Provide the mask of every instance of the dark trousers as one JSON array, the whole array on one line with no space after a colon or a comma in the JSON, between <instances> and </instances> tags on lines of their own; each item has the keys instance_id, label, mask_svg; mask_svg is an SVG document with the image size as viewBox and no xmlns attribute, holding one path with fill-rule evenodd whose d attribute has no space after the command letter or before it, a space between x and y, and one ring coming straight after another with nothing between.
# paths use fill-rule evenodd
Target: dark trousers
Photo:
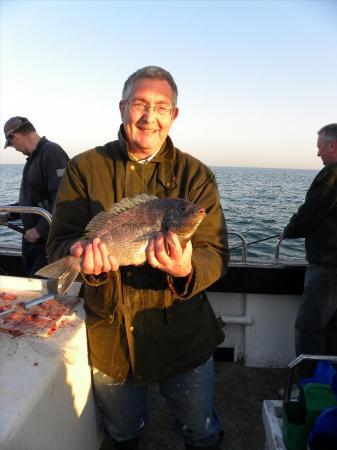
<instances>
[{"instance_id":1,"label":"dark trousers","mask_svg":"<svg viewBox=\"0 0 337 450\"><path fill-rule=\"evenodd\" d=\"M23 239L22 242L22 264L24 275L28 277L33 277L36 271L48 264L47 256L45 249L45 242L39 242L35 244L30 243Z\"/></svg>"},{"instance_id":2,"label":"dark trousers","mask_svg":"<svg viewBox=\"0 0 337 450\"><path fill-rule=\"evenodd\" d=\"M306 271L304 287L303 301L298 311L295 326L295 334L296 354L337 355L337 266L310 263ZM299 375L302 377L312 377L316 364L317 363L305 362L299 367Z\"/></svg>"}]
</instances>

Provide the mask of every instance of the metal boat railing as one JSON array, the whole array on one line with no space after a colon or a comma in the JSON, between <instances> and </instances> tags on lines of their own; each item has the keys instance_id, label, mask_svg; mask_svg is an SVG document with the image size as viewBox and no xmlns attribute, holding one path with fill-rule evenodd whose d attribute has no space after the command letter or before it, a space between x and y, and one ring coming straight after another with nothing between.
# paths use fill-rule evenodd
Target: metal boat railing
<instances>
[{"instance_id":1,"label":"metal boat railing","mask_svg":"<svg viewBox=\"0 0 337 450\"><path fill-rule=\"evenodd\" d=\"M247 262L248 252L248 245L259 242L263 240L267 240L270 239L269 237L265 239L262 239L258 241L254 241L253 243L248 243L244 236L240 233L235 231L230 231L232 232L228 232L228 235L233 235L237 237L241 240L242 246L241 262ZM277 262L279 261L280 253L280 245L284 238L280 237L277 240L276 245L274 251L274 261ZM235 247L233 248L237 248L239 247Z\"/></svg>"},{"instance_id":2,"label":"metal boat railing","mask_svg":"<svg viewBox=\"0 0 337 450\"><path fill-rule=\"evenodd\" d=\"M0 206L0 213L30 214L34 214L41 215L47 221L50 226L52 219L52 215L48 211L44 209L39 207L21 206L11 206ZM21 246L12 246L1 243L0 246L0 254L7 256L16 256L21 257ZM20 233L25 233L22 227L12 223L5 217L3 221L0 221L0 226L6 226L10 229L16 231Z\"/></svg>"},{"instance_id":3,"label":"metal boat railing","mask_svg":"<svg viewBox=\"0 0 337 450\"><path fill-rule=\"evenodd\" d=\"M0 213L15 213L26 214L24 213L31 214L38 214L42 216L47 220L50 226L52 220L52 216L49 212L42 208L37 207L21 206L0 206ZM242 243L242 252L241 261L246 263L247 259L247 242L243 235L237 232L230 232L227 234L238 236ZM4 222L3 225L7 225Z\"/></svg>"},{"instance_id":4,"label":"metal boat railing","mask_svg":"<svg viewBox=\"0 0 337 450\"><path fill-rule=\"evenodd\" d=\"M52 219L52 215L48 211L44 209L39 207L21 206L0 206L0 213L6 213L27 214L37 214L43 216L48 222L50 226Z\"/></svg>"},{"instance_id":5,"label":"metal boat railing","mask_svg":"<svg viewBox=\"0 0 337 450\"><path fill-rule=\"evenodd\" d=\"M40 215L45 218L50 226L52 219L51 213L44 209L39 207L21 206L0 206L0 213L5 213L28 214L36 214ZM235 231L230 231L227 235L237 236L241 241L242 247L241 258L240 262L246 263L248 255L248 243L244 236L240 233ZM280 245L283 239L279 238L277 241L274 252L274 261L277 262L279 261L280 251ZM18 227L12 226L7 225L6 221L2 223L0 221L0 225L6 225L11 228L17 231L20 231Z\"/></svg>"}]
</instances>

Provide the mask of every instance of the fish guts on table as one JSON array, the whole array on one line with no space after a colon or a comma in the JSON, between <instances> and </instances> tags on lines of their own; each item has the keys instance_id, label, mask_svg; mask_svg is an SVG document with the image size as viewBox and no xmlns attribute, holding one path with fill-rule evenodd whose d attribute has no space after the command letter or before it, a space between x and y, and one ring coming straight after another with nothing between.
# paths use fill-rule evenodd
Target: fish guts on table
<instances>
[{"instance_id":1,"label":"fish guts on table","mask_svg":"<svg viewBox=\"0 0 337 450\"><path fill-rule=\"evenodd\" d=\"M192 236L206 215L205 210L197 205L183 199L166 198L162 199L146 194L141 194L134 197L124 199L107 210L99 213L87 224L83 238L91 241L95 238L100 238L101 242L106 244L110 253L115 257L121 266L132 265L142 265L146 260L146 249L149 239L153 238L160 232L166 233L170 231L176 233L181 243L185 243L190 240ZM59 293L66 293L80 272L80 266L81 258L69 255L51 264L44 267L38 271L37 275L48 278L55 278L59 280Z\"/></svg>"},{"instance_id":2,"label":"fish guts on table","mask_svg":"<svg viewBox=\"0 0 337 450\"><path fill-rule=\"evenodd\" d=\"M25 308L25 303L22 293L17 293L2 291L0 293L0 312L14 309L14 311L0 317L0 332L8 333L13 336L28 335L36 336L45 338L52 335L61 327L70 325L75 322L76 316L69 307L56 300L49 300L42 304L36 305L28 309Z\"/></svg>"}]
</instances>

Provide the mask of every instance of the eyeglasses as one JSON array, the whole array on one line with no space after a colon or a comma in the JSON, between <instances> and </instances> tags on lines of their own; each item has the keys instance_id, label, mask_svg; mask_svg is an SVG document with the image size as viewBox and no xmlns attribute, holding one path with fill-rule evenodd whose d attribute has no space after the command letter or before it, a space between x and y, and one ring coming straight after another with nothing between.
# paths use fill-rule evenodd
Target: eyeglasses
<instances>
[{"instance_id":1,"label":"eyeglasses","mask_svg":"<svg viewBox=\"0 0 337 450\"><path fill-rule=\"evenodd\" d=\"M151 109L159 115L163 116L166 115L171 114L171 113L175 108L165 104L150 105L144 102L138 101L134 101L132 102L127 102L128 105L131 112L135 114L143 114L149 110L150 109Z\"/></svg>"}]
</instances>

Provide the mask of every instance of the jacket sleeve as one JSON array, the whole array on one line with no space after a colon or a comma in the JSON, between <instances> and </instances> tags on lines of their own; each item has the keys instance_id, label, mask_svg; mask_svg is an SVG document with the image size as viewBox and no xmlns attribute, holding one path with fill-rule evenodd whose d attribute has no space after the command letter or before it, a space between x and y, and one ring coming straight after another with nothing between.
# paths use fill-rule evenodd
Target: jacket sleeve
<instances>
[{"instance_id":1,"label":"jacket sleeve","mask_svg":"<svg viewBox=\"0 0 337 450\"><path fill-rule=\"evenodd\" d=\"M54 208L52 223L50 229L47 242L47 251L49 263L69 254L69 249L72 244L80 239L85 228L90 219L90 205L84 180L80 176L76 163L72 160L68 164L58 190L57 196Z\"/></svg>"},{"instance_id":2,"label":"jacket sleeve","mask_svg":"<svg viewBox=\"0 0 337 450\"><path fill-rule=\"evenodd\" d=\"M214 175L210 172L209 177L200 184L199 183L190 191L189 200L204 208L207 214L204 220L200 225L192 238L192 244L193 248L192 261L193 270L189 277L182 279L169 277L168 283L177 298L186 299L190 298L204 290L220 278L227 270L230 255L228 245L228 237L226 224L219 197L217 186Z\"/></svg>"},{"instance_id":3,"label":"jacket sleeve","mask_svg":"<svg viewBox=\"0 0 337 450\"><path fill-rule=\"evenodd\" d=\"M50 148L49 151L44 152L42 163L42 168L44 177L45 187L48 197L46 204L40 205L52 213L54 208L58 188L69 159L65 152L57 145L53 144L54 148ZM41 217L36 227L41 236L46 239L49 231L49 225L46 220Z\"/></svg>"},{"instance_id":4,"label":"jacket sleeve","mask_svg":"<svg viewBox=\"0 0 337 450\"><path fill-rule=\"evenodd\" d=\"M49 263L69 254L69 250L72 244L81 239L86 226L92 216L90 200L87 191L85 179L81 177L75 162L71 161L67 167L59 188L55 204L53 218L46 247ZM98 275L88 275L81 272L84 281L90 285L97 286L106 283L108 278L107 273L102 273Z\"/></svg>"},{"instance_id":5,"label":"jacket sleeve","mask_svg":"<svg viewBox=\"0 0 337 450\"><path fill-rule=\"evenodd\" d=\"M283 234L285 238L305 238L322 222L337 204L337 200L336 183L331 182L330 174L324 173L314 181L308 192L304 203L299 208L296 214L292 216L288 224L285 228Z\"/></svg>"}]
</instances>

